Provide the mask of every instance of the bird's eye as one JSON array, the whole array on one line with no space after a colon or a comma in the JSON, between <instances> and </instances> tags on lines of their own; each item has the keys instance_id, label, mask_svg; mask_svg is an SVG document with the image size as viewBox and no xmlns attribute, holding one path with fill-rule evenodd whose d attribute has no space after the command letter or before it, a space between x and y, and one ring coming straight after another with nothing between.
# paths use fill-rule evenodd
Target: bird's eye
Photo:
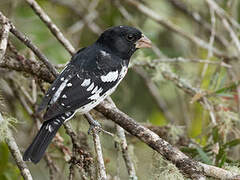
<instances>
[{"instance_id":1,"label":"bird's eye","mask_svg":"<svg viewBox=\"0 0 240 180\"><path fill-rule=\"evenodd\" d=\"M132 34L128 34L126 37L127 40L129 41L133 41L134 40L134 36Z\"/></svg>"}]
</instances>

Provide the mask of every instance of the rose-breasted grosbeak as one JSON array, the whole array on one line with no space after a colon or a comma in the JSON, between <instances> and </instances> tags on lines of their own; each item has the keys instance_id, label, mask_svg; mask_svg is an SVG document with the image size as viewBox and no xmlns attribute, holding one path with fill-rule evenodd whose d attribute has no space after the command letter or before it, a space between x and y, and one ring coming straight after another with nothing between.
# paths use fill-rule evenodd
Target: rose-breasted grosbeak
<instances>
[{"instance_id":1,"label":"rose-breasted grosbeak","mask_svg":"<svg viewBox=\"0 0 240 180\"><path fill-rule=\"evenodd\" d=\"M35 163L39 162L51 141L62 124L73 117L74 113L77 111L83 114L89 111L101 102L115 90L118 85L127 73L130 58L138 48L151 47L151 41L142 34L138 29L126 26L115 26L104 31L96 42L88 47L82 49L77 52L61 73L56 79L48 90L39 107L39 112L46 108L46 112L44 116L44 122L35 138L24 154L23 158L25 161L29 160Z\"/></svg>"}]
</instances>

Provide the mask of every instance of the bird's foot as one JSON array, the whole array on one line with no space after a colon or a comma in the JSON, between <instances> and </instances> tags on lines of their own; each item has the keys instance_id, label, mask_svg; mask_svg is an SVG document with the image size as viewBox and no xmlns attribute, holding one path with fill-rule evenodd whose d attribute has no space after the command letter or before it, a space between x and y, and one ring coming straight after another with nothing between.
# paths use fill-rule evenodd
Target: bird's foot
<instances>
[{"instance_id":1,"label":"bird's foot","mask_svg":"<svg viewBox=\"0 0 240 180\"><path fill-rule=\"evenodd\" d=\"M90 125L88 132L88 134L90 134L94 131L98 133L100 132L102 128L100 123L98 121L94 120L93 122L89 123Z\"/></svg>"},{"instance_id":2,"label":"bird's foot","mask_svg":"<svg viewBox=\"0 0 240 180\"><path fill-rule=\"evenodd\" d=\"M92 117L90 114L85 114L85 118L86 117L88 121L90 126L88 132L88 134L90 134L94 131L98 133L100 132L102 128L100 123L94 119Z\"/></svg>"}]
</instances>

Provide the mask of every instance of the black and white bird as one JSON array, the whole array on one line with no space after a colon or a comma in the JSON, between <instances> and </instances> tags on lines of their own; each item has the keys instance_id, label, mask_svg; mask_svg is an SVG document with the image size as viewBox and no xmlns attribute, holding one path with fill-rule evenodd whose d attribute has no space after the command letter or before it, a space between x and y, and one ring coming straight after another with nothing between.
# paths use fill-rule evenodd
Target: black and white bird
<instances>
[{"instance_id":1,"label":"black and white bird","mask_svg":"<svg viewBox=\"0 0 240 180\"><path fill-rule=\"evenodd\" d=\"M24 154L23 159L26 161L31 161L35 163L39 162L48 146L63 123L72 118L75 112L77 111L83 114L91 110L101 102L108 96L112 94L127 72L130 58L137 49L147 47L151 47L151 41L147 38L136 28L125 26L115 26L117 27L112 27L104 31L96 42L88 47L79 50L56 79L48 90L38 110L40 112L46 108L46 112L44 116L44 122L35 138Z\"/></svg>"}]
</instances>

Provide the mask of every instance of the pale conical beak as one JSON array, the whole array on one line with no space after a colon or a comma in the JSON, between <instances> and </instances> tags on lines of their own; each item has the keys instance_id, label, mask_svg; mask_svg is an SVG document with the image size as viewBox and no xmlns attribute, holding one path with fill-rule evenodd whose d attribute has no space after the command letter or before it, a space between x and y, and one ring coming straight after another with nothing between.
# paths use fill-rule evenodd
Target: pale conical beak
<instances>
[{"instance_id":1,"label":"pale conical beak","mask_svg":"<svg viewBox=\"0 0 240 180\"><path fill-rule=\"evenodd\" d=\"M142 34L142 37L135 43L135 47L138 48L151 48L152 47L152 43L151 42L146 36Z\"/></svg>"}]
</instances>

